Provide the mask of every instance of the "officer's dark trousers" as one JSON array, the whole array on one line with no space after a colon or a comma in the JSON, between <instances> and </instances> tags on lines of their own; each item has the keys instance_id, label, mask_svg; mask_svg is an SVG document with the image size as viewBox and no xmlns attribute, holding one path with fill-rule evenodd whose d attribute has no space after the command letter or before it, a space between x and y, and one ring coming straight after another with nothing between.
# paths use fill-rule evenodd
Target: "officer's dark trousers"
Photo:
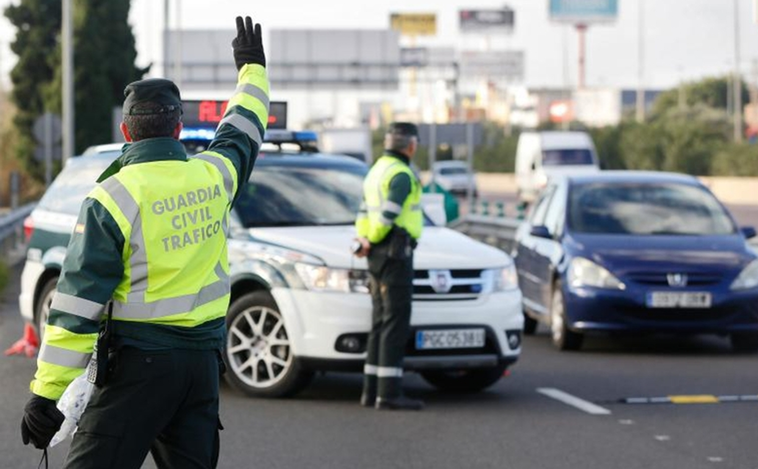
<instances>
[{"instance_id":1,"label":"officer's dark trousers","mask_svg":"<svg viewBox=\"0 0 758 469\"><path fill-rule=\"evenodd\" d=\"M377 248L371 251L368 259L373 310L372 315L372 326L367 345L367 358L364 370L364 393L384 398L398 397L401 393L401 387L403 360L410 324L412 294L413 264L412 255L405 259L388 259L385 249Z\"/></svg>"},{"instance_id":2,"label":"officer's dark trousers","mask_svg":"<svg viewBox=\"0 0 758 469\"><path fill-rule=\"evenodd\" d=\"M184 469L215 469L219 451L218 418L219 365L216 351L167 350L163 351L145 351L132 348L122 348L116 355L108 381L103 387L96 389L81 419L65 465L69 469L139 469L150 451L159 468Z\"/></svg>"}]
</instances>

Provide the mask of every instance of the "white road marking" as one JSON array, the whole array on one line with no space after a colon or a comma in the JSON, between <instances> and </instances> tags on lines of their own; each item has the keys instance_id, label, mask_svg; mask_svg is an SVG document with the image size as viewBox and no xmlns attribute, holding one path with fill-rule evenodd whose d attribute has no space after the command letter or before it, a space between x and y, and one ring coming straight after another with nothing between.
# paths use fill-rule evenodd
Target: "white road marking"
<instances>
[{"instance_id":1,"label":"white road marking","mask_svg":"<svg viewBox=\"0 0 758 469\"><path fill-rule=\"evenodd\" d=\"M634 423L634 421L630 419L621 419L623 420L619 420L619 423L623 425L633 425Z\"/></svg>"},{"instance_id":2,"label":"white road marking","mask_svg":"<svg viewBox=\"0 0 758 469\"><path fill-rule=\"evenodd\" d=\"M714 463L718 462L722 462L725 460L721 457L710 457L707 459L711 462L715 462Z\"/></svg>"},{"instance_id":3,"label":"white road marking","mask_svg":"<svg viewBox=\"0 0 758 469\"><path fill-rule=\"evenodd\" d=\"M592 403L577 397L555 388L537 388L537 392L546 396L554 399L593 415L607 415L611 414L611 411L605 408L596 405Z\"/></svg>"},{"instance_id":4,"label":"white road marking","mask_svg":"<svg viewBox=\"0 0 758 469\"><path fill-rule=\"evenodd\" d=\"M670 436L666 435L655 435L655 439L659 441L670 441Z\"/></svg>"}]
</instances>

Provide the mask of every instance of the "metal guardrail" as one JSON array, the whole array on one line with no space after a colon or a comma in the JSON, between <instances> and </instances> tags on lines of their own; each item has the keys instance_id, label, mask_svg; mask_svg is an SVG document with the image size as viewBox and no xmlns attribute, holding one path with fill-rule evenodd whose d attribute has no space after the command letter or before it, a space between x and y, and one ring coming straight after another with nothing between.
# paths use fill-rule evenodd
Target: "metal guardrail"
<instances>
[{"instance_id":1,"label":"metal guardrail","mask_svg":"<svg viewBox=\"0 0 758 469\"><path fill-rule=\"evenodd\" d=\"M38 203L34 202L23 206L0 217L0 258L7 261L11 252L20 249L24 244L23 221L32 211Z\"/></svg>"},{"instance_id":2,"label":"metal guardrail","mask_svg":"<svg viewBox=\"0 0 758 469\"><path fill-rule=\"evenodd\" d=\"M450 223L448 227L461 232L473 238L498 248L510 254L514 246L515 234L516 230L523 220L508 218L503 218L480 215L467 215Z\"/></svg>"}]
</instances>

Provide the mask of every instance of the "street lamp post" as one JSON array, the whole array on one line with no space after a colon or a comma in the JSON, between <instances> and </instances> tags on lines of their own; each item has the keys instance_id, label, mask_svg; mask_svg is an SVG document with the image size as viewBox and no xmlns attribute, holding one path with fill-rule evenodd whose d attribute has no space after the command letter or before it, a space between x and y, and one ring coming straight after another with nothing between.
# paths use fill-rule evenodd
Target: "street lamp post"
<instances>
[{"instance_id":1,"label":"street lamp post","mask_svg":"<svg viewBox=\"0 0 758 469\"><path fill-rule=\"evenodd\" d=\"M740 60L739 20L739 5L738 0L734 0L734 56L733 93L734 111L733 115L734 129L734 142L742 142L742 83L739 64Z\"/></svg>"},{"instance_id":2,"label":"street lamp post","mask_svg":"<svg viewBox=\"0 0 758 469\"><path fill-rule=\"evenodd\" d=\"M73 72L74 61L73 40L73 21L72 0L62 0L62 29L61 33L62 39L62 112L63 116L62 121L62 159L64 164L68 158L73 156L75 146L74 141L75 136L74 131L74 106L73 97L74 93Z\"/></svg>"}]
</instances>

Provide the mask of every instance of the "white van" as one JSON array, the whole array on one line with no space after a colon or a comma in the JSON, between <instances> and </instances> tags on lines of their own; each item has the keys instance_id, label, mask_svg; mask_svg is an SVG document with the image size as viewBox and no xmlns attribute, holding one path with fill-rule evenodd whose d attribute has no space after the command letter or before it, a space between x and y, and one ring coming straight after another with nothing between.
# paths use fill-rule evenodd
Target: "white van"
<instances>
[{"instance_id":1,"label":"white van","mask_svg":"<svg viewBox=\"0 0 758 469\"><path fill-rule=\"evenodd\" d=\"M529 203L535 200L540 191L546 186L549 179L554 176L573 175L600 171L599 160L591 137L586 132L568 131L546 131L544 132L524 132L520 134L516 154L515 171L518 196L519 201Z\"/></svg>"}]
</instances>

